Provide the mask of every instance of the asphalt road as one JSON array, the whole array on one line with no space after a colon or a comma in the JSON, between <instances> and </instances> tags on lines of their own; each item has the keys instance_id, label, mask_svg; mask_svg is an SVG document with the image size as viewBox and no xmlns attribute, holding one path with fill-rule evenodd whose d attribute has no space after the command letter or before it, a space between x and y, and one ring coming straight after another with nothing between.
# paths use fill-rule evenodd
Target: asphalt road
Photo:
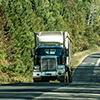
<instances>
[{"instance_id":1,"label":"asphalt road","mask_svg":"<svg viewBox=\"0 0 100 100\"><path fill-rule=\"evenodd\" d=\"M2 85L0 87L0 100L100 100L100 53L94 53L96 54L92 54L86 57L83 61L78 67L75 72L73 76L73 82L68 84L68 83L35 83L18 83Z\"/></svg>"}]
</instances>

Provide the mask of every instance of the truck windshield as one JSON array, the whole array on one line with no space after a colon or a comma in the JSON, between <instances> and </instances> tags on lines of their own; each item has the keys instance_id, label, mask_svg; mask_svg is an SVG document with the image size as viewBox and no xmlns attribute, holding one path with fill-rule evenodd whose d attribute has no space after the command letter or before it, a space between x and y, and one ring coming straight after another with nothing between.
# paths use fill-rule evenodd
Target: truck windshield
<instances>
[{"instance_id":1,"label":"truck windshield","mask_svg":"<svg viewBox=\"0 0 100 100\"><path fill-rule=\"evenodd\" d=\"M56 49L58 48L54 49L42 48L40 49L38 49L38 54L41 55L55 55L60 56L62 53L62 49Z\"/></svg>"}]
</instances>

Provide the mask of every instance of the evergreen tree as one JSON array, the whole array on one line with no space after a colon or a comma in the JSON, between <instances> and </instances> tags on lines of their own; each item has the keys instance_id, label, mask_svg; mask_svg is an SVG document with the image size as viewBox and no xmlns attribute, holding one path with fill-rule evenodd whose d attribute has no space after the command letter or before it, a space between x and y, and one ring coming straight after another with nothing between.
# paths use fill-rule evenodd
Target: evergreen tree
<instances>
[{"instance_id":1,"label":"evergreen tree","mask_svg":"<svg viewBox=\"0 0 100 100\"><path fill-rule=\"evenodd\" d=\"M6 19L9 20L7 24L10 27L9 32L13 32L12 38L14 35L15 39L14 43L13 43L16 48L18 48L16 52L14 52L18 55L14 56L18 59L16 59L16 63L17 63L15 67L14 65L14 72L16 72L16 74L22 73L26 74L27 72L26 73L27 69L28 69L32 68L32 64L30 62L33 60L29 59L30 57L31 41L35 40L34 39L33 37L35 36L32 34L34 32L33 27L32 29L33 24L31 20L32 14L33 16L32 7L30 1L26 0L28 1L23 1L9 0L9 1L5 3L5 2L3 3L7 6L6 9Z\"/></svg>"},{"instance_id":2,"label":"evergreen tree","mask_svg":"<svg viewBox=\"0 0 100 100\"><path fill-rule=\"evenodd\" d=\"M99 30L100 24L100 19L99 14L100 16L99 4L99 0L1 0L0 3L0 53L0 57L1 61L0 62L0 68L3 72L10 73L12 76L14 72L16 76L17 75L24 75L22 76L32 75L32 71L33 67L32 60L30 57L30 49L35 46L34 45L34 32L45 31L68 31L72 38L73 43L73 53L80 51L85 50L89 48L93 45L95 44L100 45L99 41L100 33L100 28ZM98 6L97 7L97 13L94 20L93 25L88 24L91 9L92 5ZM32 46L31 48L31 44L32 42Z\"/></svg>"}]
</instances>

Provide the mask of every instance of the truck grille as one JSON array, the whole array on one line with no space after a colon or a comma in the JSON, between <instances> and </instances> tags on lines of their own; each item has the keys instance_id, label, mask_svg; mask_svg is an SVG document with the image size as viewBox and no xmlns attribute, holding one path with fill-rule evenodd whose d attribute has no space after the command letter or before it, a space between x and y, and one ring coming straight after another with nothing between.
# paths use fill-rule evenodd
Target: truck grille
<instances>
[{"instance_id":1,"label":"truck grille","mask_svg":"<svg viewBox=\"0 0 100 100\"><path fill-rule=\"evenodd\" d=\"M56 71L57 63L57 62L56 58L42 58L41 61L41 71Z\"/></svg>"}]
</instances>

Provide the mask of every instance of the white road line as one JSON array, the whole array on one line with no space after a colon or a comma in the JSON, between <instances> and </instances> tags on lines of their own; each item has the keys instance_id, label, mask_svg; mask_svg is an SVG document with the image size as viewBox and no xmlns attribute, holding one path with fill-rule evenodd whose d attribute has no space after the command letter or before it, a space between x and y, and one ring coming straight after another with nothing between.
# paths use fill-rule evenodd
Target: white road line
<instances>
[{"instance_id":1,"label":"white road line","mask_svg":"<svg viewBox=\"0 0 100 100\"><path fill-rule=\"evenodd\" d=\"M99 66L100 60L100 58L99 58L96 64L95 65L95 66Z\"/></svg>"},{"instance_id":2,"label":"white road line","mask_svg":"<svg viewBox=\"0 0 100 100\"><path fill-rule=\"evenodd\" d=\"M7 86L8 87L4 86L0 86L0 90L3 89L4 90L5 89L9 89L7 90L12 89L13 90L14 89L18 90L19 89L38 89L36 90L41 89L52 89L50 88L54 89L60 86L61 85L57 86L37 86L39 87L33 86L21 86L17 87L13 86L13 88L11 85L11 89L9 85L9 87Z\"/></svg>"},{"instance_id":3,"label":"white road line","mask_svg":"<svg viewBox=\"0 0 100 100\"><path fill-rule=\"evenodd\" d=\"M90 99L95 100L93 99L97 100L95 99L100 98L100 94L98 93L99 94L91 93L64 93L58 92L60 93L56 92L48 92L38 97L36 97L36 99L43 98L48 99L46 98L51 98L55 99L53 98L60 99L75 99L73 100L77 99L81 100L80 99L86 100Z\"/></svg>"},{"instance_id":4,"label":"white road line","mask_svg":"<svg viewBox=\"0 0 100 100\"><path fill-rule=\"evenodd\" d=\"M48 99L46 100L51 100L53 99L54 100L58 99L58 100L62 99L61 100L65 99L63 100L95 100L93 99L98 100L100 99L93 98L95 99L91 98L85 98L73 97L52 97L52 99L51 99L51 95L50 97L48 96L44 96L46 97L39 97L35 99L40 100L38 99L42 100L40 99L44 100Z\"/></svg>"},{"instance_id":5,"label":"white road line","mask_svg":"<svg viewBox=\"0 0 100 100\"><path fill-rule=\"evenodd\" d=\"M63 93L59 92L61 93L55 92L48 92L44 94L51 95L66 96L72 96L70 95L77 96L84 96L82 95L87 96L99 96L100 98L100 94L98 93L99 94L91 93Z\"/></svg>"},{"instance_id":6,"label":"white road line","mask_svg":"<svg viewBox=\"0 0 100 100\"><path fill-rule=\"evenodd\" d=\"M61 87L57 89L68 90L90 90L92 91L99 90L100 92L100 88L93 88L81 87Z\"/></svg>"}]
</instances>

